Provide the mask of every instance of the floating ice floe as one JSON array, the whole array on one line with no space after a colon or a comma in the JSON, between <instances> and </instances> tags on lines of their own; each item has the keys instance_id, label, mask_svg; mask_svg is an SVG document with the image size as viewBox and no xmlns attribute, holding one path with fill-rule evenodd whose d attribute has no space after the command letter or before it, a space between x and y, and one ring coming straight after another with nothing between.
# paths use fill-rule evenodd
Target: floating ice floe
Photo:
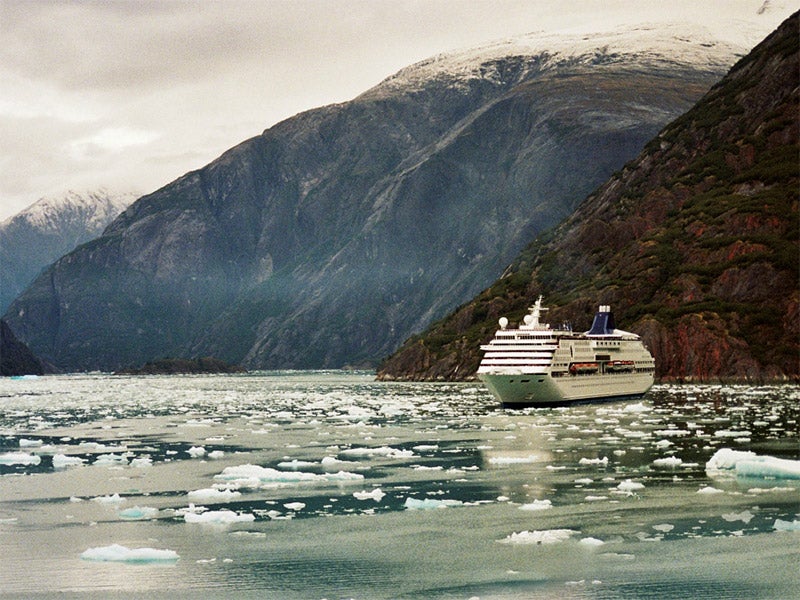
<instances>
[{"instance_id":1,"label":"floating ice floe","mask_svg":"<svg viewBox=\"0 0 800 600\"><path fill-rule=\"evenodd\" d=\"M605 544L605 542L599 539L591 537L587 537L580 540L579 543L583 545L593 547L600 546Z\"/></svg>"},{"instance_id":2,"label":"floating ice floe","mask_svg":"<svg viewBox=\"0 0 800 600\"><path fill-rule=\"evenodd\" d=\"M550 500L547 499L541 500L536 499L531 503L522 504L519 508L522 510L533 511L546 510L552 508L552 504Z\"/></svg>"},{"instance_id":3,"label":"floating ice floe","mask_svg":"<svg viewBox=\"0 0 800 600\"><path fill-rule=\"evenodd\" d=\"M143 520L155 518L158 513L158 509L153 507L142 507L137 506L120 511L118 515L121 519L128 520Z\"/></svg>"},{"instance_id":4,"label":"floating ice floe","mask_svg":"<svg viewBox=\"0 0 800 600\"><path fill-rule=\"evenodd\" d=\"M711 495L720 494L724 493L724 491L714 487L710 486L705 486L698 490L697 494Z\"/></svg>"},{"instance_id":5,"label":"floating ice floe","mask_svg":"<svg viewBox=\"0 0 800 600\"><path fill-rule=\"evenodd\" d=\"M645 488L644 484L637 482L635 482L630 479L627 479L617 485L617 489L623 492L631 493Z\"/></svg>"},{"instance_id":6,"label":"floating ice floe","mask_svg":"<svg viewBox=\"0 0 800 600\"><path fill-rule=\"evenodd\" d=\"M206 455L206 449L201 446L191 446L186 452L193 458L200 458Z\"/></svg>"},{"instance_id":7,"label":"floating ice floe","mask_svg":"<svg viewBox=\"0 0 800 600\"><path fill-rule=\"evenodd\" d=\"M248 513L238 513L225 509L224 510L200 512L187 512L183 515L185 523L223 524L221 525L242 522L251 522L255 520L255 515Z\"/></svg>"},{"instance_id":8,"label":"floating ice floe","mask_svg":"<svg viewBox=\"0 0 800 600\"><path fill-rule=\"evenodd\" d=\"M419 499L410 497L405 500L404 507L411 510L422 510L439 509L463 505L462 501L450 499L433 499L429 498L423 499Z\"/></svg>"},{"instance_id":9,"label":"floating ice floe","mask_svg":"<svg viewBox=\"0 0 800 600\"><path fill-rule=\"evenodd\" d=\"M229 502L241 496L241 492L228 489L204 488L205 489L194 490L187 493L188 498L195 501L216 502Z\"/></svg>"},{"instance_id":10,"label":"floating ice floe","mask_svg":"<svg viewBox=\"0 0 800 600\"><path fill-rule=\"evenodd\" d=\"M653 460L653 464L655 467L666 468L676 468L682 466L683 460L679 458L674 456Z\"/></svg>"},{"instance_id":11,"label":"floating ice floe","mask_svg":"<svg viewBox=\"0 0 800 600\"><path fill-rule=\"evenodd\" d=\"M608 465L609 460L607 456L602 458L582 458L579 460L579 464L584 466L589 465L600 465L604 466Z\"/></svg>"},{"instance_id":12,"label":"floating ice floe","mask_svg":"<svg viewBox=\"0 0 800 600\"><path fill-rule=\"evenodd\" d=\"M777 518L773 525L773 529L777 531L791 531L796 532L800 531L800 520L786 521Z\"/></svg>"},{"instance_id":13,"label":"floating ice floe","mask_svg":"<svg viewBox=\"0 0 800 600\"><path fill-rule=\"evenodd\" d=\"M524 464L537 462L539 460L537 456L532 454L525 456L498 456L490 457L488 461L491 464Z\"/></svg>"},{"instance_id":14,"label":"floating ice floe","mask_svg":"<svg viewBox=\"0 0 800 600\"><path fill-rule=\"evenodd\" d=\"M92 464L95 466L111 466L128 465L128 459L125 455L110 453L108 454L102 454L97 456Z\"/></svg>"},{"instance_id":15,"label":"floating ice floe","mask_svg":"<svg viewBox=\"0 0 800 600\"><path fill-rule=\"evenodd\" d=\"M0 454L0 464L7 465L39 465L41 462L41 456L23 452L9 452L7 453Z\"/></svg>"},{"instance_id":16,"label":"floating ice floe","mask_svg":"<svg viewBox=\"0 0 800 600\"><path fill-rule=\"evenodd\" d=\"M44 444L42 440L35 439L19 438L19 448L32 447L40 447Z\"/></svg>"},{"instance_id":17,"label":"floating ice floe","mask_svg":"<svg viewBox=\"0 0 800 600\"><path fill-rule=\"evenodd\" d=\"M567 540L576 532L568 529L554 529L552 530L541 530L514 532L499 542L501 543L529 545L549 544L562 542Z\"/></svg>"},{"instance_id":18,"label":"floating ice floe","mask_svg":"<svg viewBox=\"0 0 800 600\"><path fill-rule=\"evenodd\" d=\"M385 446L374 448L364 447L345 449L340 452L342 455L358 457L375 457L377 456L391 458L407 458L416 456L412 450L404 450Z\"/></svg>"},{"instance_id":19,"label":"floating ice floe","mask_svg":"<svg viewBox=\"0 0 800 600\"><path fill-rule=\"evenodd\" d=\"M301 510L306 507L306 504L302 502L290 502L288 503L284 503L283 505L286 509L297 512Z\"/></svg>"},{"instance_id":20,"label":"floating ice floe","mask_svg":"<svg viewBox=\"0 0 800 600\"><path fill-rule=\"evenodd\" d=\"M749 451L738 451L727 448L722 448L716 452L706 464L706 473L711 477L763 478L790 479L800 479L800 461L796 460L782 459L770 456L761 456Z\"/></svg>"},{"instance_id":21,"label":"floating ice floe","mask_svg":"<svg viewBox=\"0 0 800 600\"><path fill-rule=\"evenodd\" d=\"M162 550L150 548L141 548L131 549L121 545L115 544L109 546L93 548L88 549L81 554L81 559L89 561L114 562L145 563L174 562L178 560L179 556L175 551L169 550Z\"/></svg>"},{"instance_id":22,"label":"floating ice floe","mask_svg":"<svg viewBox=\"0 0 800 600\"><path fill-rule=\"evenodd\" d=\"M152 459L148 456L141 457L135 458L131 460L130 465L131 467L140 468L145 468L152 467L153 463Z\"/></svg>"},{"instance_id":23,"label":"floating ice floe","mask_svg":"<svg viewBox=\"0 0 800 600\"><path fill-rule=\"evenodd\" d=\"M291 484L311 482L342 481L359 481L364 479L364 475L343 471L332 473L318 474L300 471L281 471L267 467L249 464L224 468L221 474L215 475L215 479L229 482L243 488L255 488L271 484Z\"/></svg>"},{"instance_id":24,"label":"floating ice floe","mask_svg":"<svg viewBox=\"0 0 800 600\"><path fill-rule=\"evenodd\" d=\"M363 490L359 492L354 492L353 495L356 499L364 501L365 500L372 500L379 503L386 494L379 488L376 488L368 492Z\"/></svg>"},{"instance_id":25,"label":"floating ice floe","mask_svg":"<svg viewBox=\"0 0 800 600\"><path fill-rule=\"evenodd\" d=\"M750 522L754 516L751 512L746 510L740 513L729 513L720 515L725 521L730 522L741 521L746 524Z\"/></svg>"},{"instance_id":26,"label":"floating ice floe","mask_svg":"<svg viewBox=\"0 0 800 600\"><path fill-rule=\"evenodd\" d=\"M125 502L125 498L121 497L118 492L114 494L110 495L100 496L92 498L92 502L93 501L100 504L119 504Z\"/></svg>"}]
</instances>

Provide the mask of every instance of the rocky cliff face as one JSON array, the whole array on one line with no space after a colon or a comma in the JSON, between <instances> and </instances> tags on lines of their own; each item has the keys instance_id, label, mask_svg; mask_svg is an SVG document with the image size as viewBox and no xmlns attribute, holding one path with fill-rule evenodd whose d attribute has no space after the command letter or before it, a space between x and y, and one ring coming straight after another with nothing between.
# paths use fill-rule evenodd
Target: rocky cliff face
<instances>
[{"instance_id":1,"label":"rocky cliff face","mask_svg":"<svg viewBox=\"0 0 800 600\"><path fill-rule=\"evenodd\" d=\"M99 236L111 221L136 199L135 195L112 193L106 190L99 190L95 192L81 193L72 192L59 197L41 199L22 212L0 223L0 313L4 312L13 300L31 283L41 270L79 245Z\"/></svg>"},{"instance_id":2,"label":"rocky cliff face","mask_svg":"<svg viewBox=\"0 0 800 600\"><path fill-rule=\"evenodd\" d=\"M162 356L213 356L252 368L301 368L368 365L490 283L535 234L570 214L576 203L634 155L664 124L687 109L727 70L739 50L685 29L640 29L600 37L552 40L532 38L427 61L403 71L353 101L303 113L230 150L214 162L139 200L119 217L101 237L57 261L10 308L6 316L16 332L41 356L67 369L116 369Z\"/></svg>"},{"instance_id":3,"label":"rocky cliff face","mask_svg":"<svg viewBox=\"0 0 800 600\"><path fill-rule=\"evenodd\" d=\"M529 246L494 285L420 336L411 339L379 368L381 378L456 379L473 375L480 360L479 344L493 335L499 315L520 319L539 292L554 309L548 315L552 322L572 321L578 329L587 329L596 304L612 304L621 328L639 332L655 355L658 377L669 380L798 379L800 375L800 312L798 199L800 195L799 140L800 89L799 30L797 13L739 63L694 108L664 128L636 159L610 178L561 225Z\"/></svg>"},{"instance_id":4,"label":"rocky cliff face","mask_svg":"<svg viewBox=\"0 0 800 600\"><path fill-rule=\"evenodd\" d=\"M21 342L15 336L5 321L0 320L0 376L41 375L45 373L45 367L39 359Z\"/></svg>"}]
</instances>

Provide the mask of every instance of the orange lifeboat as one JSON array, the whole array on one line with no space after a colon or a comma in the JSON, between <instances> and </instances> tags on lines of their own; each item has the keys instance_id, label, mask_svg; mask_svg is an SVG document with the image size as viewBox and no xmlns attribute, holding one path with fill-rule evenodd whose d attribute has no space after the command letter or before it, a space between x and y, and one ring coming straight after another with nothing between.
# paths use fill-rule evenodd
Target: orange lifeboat
<instances>
[{"instance_id":1,"label":"orange lifeboat","mask_svg":"<svg viewBox=\"0 0 800 600\"><path fill-rule=\"evenodd\" d=\"M598 363L591 362L593 363L572 363L569 368L569 370L573 375L582 374L596 373L599 369Z\"/></svg>"}]
</instances>

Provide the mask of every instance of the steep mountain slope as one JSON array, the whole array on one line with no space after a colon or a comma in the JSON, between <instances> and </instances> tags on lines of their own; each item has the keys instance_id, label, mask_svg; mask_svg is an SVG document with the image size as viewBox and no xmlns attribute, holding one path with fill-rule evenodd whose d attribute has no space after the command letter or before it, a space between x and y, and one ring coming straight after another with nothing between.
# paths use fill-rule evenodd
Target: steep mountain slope
<instances>
[{"instance_id":1,"label":"steep mountain slope","mask_svg":"<svg viewBox=\"0 0 800 600\"><path fill-rule=\"evenodd\" d=\"M479 344L493 335L499 315L520 319L535 296L542 293L552 309L550 322L572 321L577 328L587 328L594 306L611 303L623 328L639 332L656 355L657 376L667 379L800 379L800 259L798 205L800 194L800 92L799 25L797 12L745 58L689 112L665 127L640 155L595 192L560 226L540 237L521 254L494 285L419 336L413 337L379 368L380 378L445 379L470 377L480 361Z\"/></svg>"},{"instance_id":2,"label":"steep mountain slope","mask_svg":"<svg viewBox=\"0 0 800 600\"><path fill-rule=\"evenodd\" d=\"M43 198L18 214L0 223L0 313L5 311L12 301L31 283L41 270L79 245L99 236L109 223L137 198L132 194L118 194L103 190L81 194L70 192L61 197Z\"/></svg>"},{"instance_id":3,"label":"steep mountain slope","mask_svg":"<svg viewBox=\"0 0 800 600\"><path fill-rule=\"evenodd\" d=\"M0 319L0 376L41 375L45 373L45 367L33 354L27 347L16 338L6 322Z\"/></svg>"},{"instance_id":4,"label":"steep mountain slope","mask_svg":"<svg viewBox=\"0 0 800 600\"><path fill-rule=\"evenodd\" d=\"M582 198L634 155L664 124L691 106L727 69L741 50L716 41L700 31L658 26L595 36L553 40L536 36L450 56L442 56L406 69L353 101L300 114L235 147L214 162L139 200L116 220L101 237L54 263L11 307L6 315L15 332L40 356L67 369L115 369L162 356L213 356L252 368L327 367L369 363L395 349L406 337L466 300L498 276L497 265L507 264L535 234L564 218Z\"/></svg>"}]
</instances>

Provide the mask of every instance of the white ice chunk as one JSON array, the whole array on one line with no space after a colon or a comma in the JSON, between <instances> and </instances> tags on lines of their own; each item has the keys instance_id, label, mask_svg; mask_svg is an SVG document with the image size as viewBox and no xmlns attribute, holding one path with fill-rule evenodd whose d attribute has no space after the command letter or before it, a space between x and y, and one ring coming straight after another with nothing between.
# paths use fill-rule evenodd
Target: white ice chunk
<instances>
[{"instance_id":1,"label":"white ice chunk","mask_svg":"<svg viewBox=\"0 0 800 600\"><path fill-rule=\"evenodd\" d=\"M363 490L359 492L354 492L353 495L356 499L361 500L372 500L379 503L386 494L379 488L376 488L371 491L367 491Z\"/></svg>"},{"instance_id":2,"label":"white ice chunk","mask_svg":"<svg viewBox=\"0 0 800 600\"><path fill-rule=\"evenodd\" d=\"M534 544L551 544L565 541L576 532L568 529L554 529L552 530L541 530L514 532L504 539L499 541L500 543L529 545Z\"/></svg>"},{"instance_id":3,"label":"white ice chunk","mask_svg":"<svg viewBox=\"0 0 800 600\"><path fill-rule=\"evenodd\" d=\"M121 454L117 454L111 453L109 454L102 454L97 456L93 464L95 466L103 466L128 465L128 458Z\"/></svg>"},{"instance_id":4,"label":"white ice chunk","mask_svg":"<svg viewBox=\"0 0 800 600\"><path fill-rule=\"evenodd\" d=\"M578 461L580 465L600 465L604 466L608 465L609 460L607 456L602 458L582 458Z\"/></svg>"},{"instance_id":5,"label":"white ice chunk","mask_svg":"<svg viewBox=\"0 0 800 600\"><path fill-rule=\"evenodd\" d=\"M341 454L346 456L367 457L379 456L391 458L407 458L416 456L412 450L405 450L394 448L387 446L381 446L383 447L371 448L363 447L346 449L341 451Z\"/></svg>"},{"instance_id":6,"label":"white ice chunk","mask_svg":"<svg viewBox=\"0 0 800 600\"><path fill-rule=\"evenodd\" d=\"M200 458L206 455L206 449L201 446L191 446L187 452L192 458Z\"/></svg>"},{"instance_id":7,"label":"white ice chunk","mask_svg":"<svg viewBox=\"0 0 800 600\"><path fill-rule=\"evenodd\" d=\"M300 471L281 471L267 467L249 464L224 468L221 474L215 475L215 479L237 483L241 487L256 487L260 485L277 483L282 484L289 484L311 482L340 481L359 481L364 479L364 475L343 471L332 473L318 474Z\"/></svg>"},{"instance_id":8,"label":"white ice chunk","mask_svg":"<svg viewBox=\"0 0 800 600\"><path fill-rule=\"evenodd\" d=\"M754 516L750 511L746 510L740 513L731 513L723 514L722 517L725 521L730 522L741 521L746 524L750 522Z\"/></svg>"},{"instance_id":9,"label":"white ice chunk","mask_svg":"<svg viewBox=\"0 0 800 600\"><path fill-rule=\"evenodd\" d=\"M288 503L284 503L283 506L289 510L295 511L299 511L305 508L306 504L302 502L290 502Z\"/></svg>"},{"instance_id":10,"label":"white ice chunk","mask_svg":"<svg viewBox=\"0 0 800 600\"><path fill-rule=\"evenodd\" d=\"M209 458L213 460L217 460L223 458L225 453L221 450L215 450L208 453L208 458Z\"/></svg>"},{"instance_id":11,"label":"white ice chunk","mask_svg":"<svg viewBox=\"0 0 800 600\"><path fill-rule=\"evenodd\" d=\"M315 462L295 459L291 461L286 461L280 462L277 466L283 469L289 469L296 470L302 468L314 467L316 464Z\"/></svg>"},{"instance_id":12,"label":"white ice chunk","mask_svg":"<svg viewBox=\"0 0 800 600\"><path fill-rule=\"evenodd\" d=\"M151 507L142 507L136 506L121 511L118 513L120 518L127 520L142 520L156 518L159 509Z\"/></svg>"},{"instance_id":13,"label":"white ice chunk","mask_svg":"<svg viewBox=\"0 0 800 600\"><path fill-rule=\"evenodd\" d=\"M586 546L594 547L604 545L605 542L599 539L591 537L587 537L582 539L581 539L579 543Z\"/></svg>"},{"instance_id":14,"label":"white ice chunk","mask_svg":"<svg viewBox=\"0 0 800 600\"><path fill-rule=\"evenodd\" d=\"M405 502L404 506L408 509L415 510L425 510L446 508L454 506L460 506L463 504L461 501L449 499L432 499L428 498L424 499L420 499L408 497Z\"/></svg>"},{"instance_id":15,"label":"white ice chunk","mask_svg":"<svg viewBox=\"0 0 800 600\"><path fill-rule=\"evenodd\" d=\"M710 486L705 486L697 491L698 494L711 495L724 493L724 491L714 487Z\"/></svg>"},{"instance_id":16,"label":"white ice chunk","mask_svg":"<svg viewBox=\"0 0 800 600\"><path fill-rule=\"evenodd\" d=\"M652 409L641 402L633 404L627 405L623 410L624 413L641 413L648 412Z\"/></svg>"},{"instance_id":17,"label":"white ice chunk","mask_svg":"<svg viewBox=\"0 0 800 600\"><path fill-rule=\"evenodd\" d=\"M42 440L19 438L19 444L20 448L29 447L40 447L44 444Z\"/></svg>"},{"instance_id":18,"label":"white ice chunk","mask_svg":"<svg viewBox=\"0 0 800 600\"><path fill-rule=\"evenodd\" d=\"M528 503L524 504L519 507L522 510L533 511L546 510L552 508L552 504L550 500L546 499L542 500L535 499L532 503Z\"/></svg>"},{"instance_id":19,"label":"white ice chunk","mask_svg":"<svg viewBox=\"0 0 800 600\"><path fill-rule=\"evenodd\" d=\"M773 529L777 531L793 531L795 532L800 531L800 520L786 521L777 518L773 525Z\"/></svg>"},{"instance_id":20,"label":"white ice chunk","mask_svg":"<svg viewBox=\"0 0 800 600\"><path fill-rule=\"evenodd\" d=\"M240 522L251 522L255 520L255 515L248 513L238 513L225 509L217 511L209 511L200 513L188 512L184 515L184 522L189 523L220 524L228 524Z\"/></svg>"},{"instance_id":21,"label":"white ice chunk","mask_svg":"<svg viewBox=\"0 0 800 600\"><path fill-rule=\"evenodd\" d=\"M682 465L683 463L682 459L674 456L653 460L653 465L656 467L673 469L678 467Z\"/></svg>"},{"instance_id":22,"label":"white ice chunk","mask_svg":"<svg viewBox=\"0 0 800 600\"><path fill-rule=\"evenodd\" d=\"M125 502L125 498L121 497L118 492L114 494L110 495L100 496L92 498L92 501L102 504L119 504Z\"/></svg>"},{"instance_id":23,"label":"white ice chunk","mask_svg":"<svg viewBox=\"0 0 800 600\"><path fill-rule=\"evenodd\" d=\"M488 461L491 464L524 464L537 462L539 460L537 456L532 454L525 456L498 456L490 457Z\"/></svg>"},{"instance_id":24,"label":"white ice chunk","mask_svg":"<svg viewBox=\"0 0 800 600\"><path fill-rule=\"evenodd\" d=\"M153 463L152 459L148 456L141 456L143 457L138 457L131 460L130 466L137 468L145 468L152 467Z\"/></svg>"},{"instance_id":25,"label":"white ice chunk","mask_svg":"<svg viewBox=\"0 0 800 600\"><path fill-rule=\"evenodd\" d=\"M191 491L187 493L188 498L194 501L209 502L229 502L241 496L241 492L228 489L205 488Z\"/></svg>"},{"instance_id":26,"label":"white ice chunk","mask_svg":"<svg viewBox=\"0 0 800 600\"><path fill-rule=\"evenodd\" d=\"M40 456L23 452L9 452L7 453L0 454L0 464L7 465L38 465L42 461Z\"/></svg>"},{"instance_id":27,"label":"white ice chunk","mask_svg":"<svg viewBox=\"0 0 800 600\"><path fill-rule=\"evenodd\" d=\"M716 452L706 464L706 473L712 477L728 476L733 477L793 479L800 479L800 461L796 460L782 459L770 456L761 456L749 451L738 451L727 448L722 448Z\"/></svg>"},{"instance_id":28,"label":"white ice chunk","mask_svg":"<svg viewBox=\"0 0 800 600\"><path fill-rule=\"evenodd\" d=\"M53 456L53 465L54 469L64 469L75 466L81 466L86 462L82 458L73 456L69 456L62 454L57 454Z\"/></svg>"},{"instance_id":29,"label":"white ice chunk","mask_svg":"<svg viewBox=\"0 0 800 600\"><path fill-rule=\"evenodd\" d=\"M631 479L627 479L617 485L617 489L624 492L631 492L639 490L644 489L645 486L641 483L632 481Z\"/></svg>"},{"instance_id":30,"label":"white ice chunk","mask_svg":"<svg viewBox=\"0 0 800 600\"><path fill-rule=\"evenodd\" d=\"M81 554L82 560L97 561L126 562L139 563L162 562L173 562L178 560L179 556L175 551L169 550L162 550L150 548L140 548L132 549L116 544L110 546L93 548L88 549Z\"/></svg>"},{"instance_id":31,"label":"white ice chunk","mask_svg":"<svg viewBox=\"0 0 800 600\"><path fill-rule=\"evenodd\" d=\"M671 531L675 528L673 524L665 524L667 523L663 524L654 525L653 528L654 529L663 533L666 533Z\"/></svg>"}]
</instances>

